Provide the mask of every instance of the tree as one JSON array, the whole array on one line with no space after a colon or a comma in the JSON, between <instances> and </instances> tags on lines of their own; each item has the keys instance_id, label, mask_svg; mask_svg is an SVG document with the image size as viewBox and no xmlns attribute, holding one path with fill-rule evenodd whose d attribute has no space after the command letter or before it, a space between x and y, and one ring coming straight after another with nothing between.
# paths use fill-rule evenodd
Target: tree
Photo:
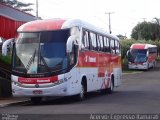
<instances>
[{"instance_id":1,"label":"tree","mask_svg":"<svg viewBox=\"0 0 160 120\"><path fill-rule=\"evenodd\" d=\"M0 0L0 3L2 3L13 7L25 12L28 12L34 10L32 8L28 8L32 5L34 4L30 3L24 3L17 0Z\"/></svg>"},{"instance_id":2,"label":"tree","mask_svg":"<svg viewBox=\"0 0 160 120\"><path fill-rule=\"evenodd\" d=\"M120 34L116 36L118 37L118 38L122 40L127 39L127 37Z\"/></svg>"},{"instance_id":3,"label":"tree","mask_svg":"<svg viewBox=\"0 0 160 120\"><path fill-rule=\"evenodd\" d=\"M156 18L152 18L156 20L156 25L157 23L155 30L156 28L156 34L155 35L156 39L158 39L159 41L160 37L160 23L159 19L155 17Z\"/></svg>"},{"instance_id":4,"label":"tree","mask_svg":"<svg viewBox=\"0 0 160 120\"><path fill-rule=\"evenodd\" d=\"M160 26L156 23L150 22L143 21L145 22L138 23L132 30L131 37L137 40L143 39L148 40L153 40L160 39L159 31L160 27L159 29Z\"/></svg>"}]
</instances>

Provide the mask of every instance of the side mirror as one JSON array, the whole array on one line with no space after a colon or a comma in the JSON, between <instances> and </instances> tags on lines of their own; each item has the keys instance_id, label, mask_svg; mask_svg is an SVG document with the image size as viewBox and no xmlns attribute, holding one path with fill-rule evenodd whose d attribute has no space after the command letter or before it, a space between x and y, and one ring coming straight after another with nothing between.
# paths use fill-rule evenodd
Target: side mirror
<instances>
[{"instance_id":1,"label":"side mirror","mask_svg":"<svg viewBox=\"0 0 160 120\"><path fill-rule=\"evenodd\" d=\"M128 57L129 51L129 49L126 54L126 57Z\"/></svg>"},{"instance_id":2,"label":"side mirror","mask_svg":"<svg viewBox=\"0 0 160 120\"><path fill-rule=\"evenodd\" d=\"M5 56L7 55L8 51L8 46L11 47L12 46L14 42L14 38L12 38L7 40L3 43L2 48L2 55Z\"/></svg>"},{"instance_id":3,"label":"side mirror","mask_svg":"<svg viewBox=\"0 0 160 120\"><path fill-rule=\"evenodd\" d=\"M78 40L76 36L75 35L71 35L68 39L67 41L66 48L67 55L69 59L69 65L74 65L76 62L77 50L76 49L77 47L76 46L80 45L78 44Z\"/></svg>"},{"instance_id":4,"label":"side mirror","mask_svg":"<svg viewBox=\"0 0 160 120\"><path fill-rule=\"evenodd\" d=\"M149 55L149 51L147 51L147 58Z\"/></svg>"},{"instance_id":5,"label":"side mirror","mask_svg":"<svg viewBox=\"0 0 160 120\"><path fill-rule=\"evenodd\" d=\"M78 45L78 42L76 36L73 35L69 37L67 41L66 47L67 53L69 53L73 52L72 49L73 51L72 47L73 49L73 45Z\"/></svg>"}]
</instances>

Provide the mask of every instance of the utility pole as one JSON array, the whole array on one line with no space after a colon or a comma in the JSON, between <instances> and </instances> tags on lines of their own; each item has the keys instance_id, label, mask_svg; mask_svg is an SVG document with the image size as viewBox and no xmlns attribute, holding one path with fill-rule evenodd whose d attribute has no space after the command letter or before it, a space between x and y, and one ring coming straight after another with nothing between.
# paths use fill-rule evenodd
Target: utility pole
<instances>
[{"instance_id":1,"label":"utility pole","mask_svg":"<svg viewBox=\"0 0 160 120\"><path fill-rule=\"evenodd\" d=\"M111 28L111 22L110 15L114 13L115 12L109 12L104 14L108 14L109 18L109 33L111 34L112 33Z\"/></svg>"},{"instance_id":2,"label":"utility pole","mask_svg":"<svg viewBox=\"0 0 160 120\"><path fill-rule=\"evenodd\" d=\"M36 0L36 18L38 19L39 18L38 13L38 0Z\"/></svg>"},{"instance_id":3,"label":"utility pole","mask_svg":"<svg viewBox=\"0 0 160 120\"><path fill-rule=\"evenodd\" d=\"M143 19L144 23L145 22L147 18L140 18Z\"/></svg>"}]
</instances>

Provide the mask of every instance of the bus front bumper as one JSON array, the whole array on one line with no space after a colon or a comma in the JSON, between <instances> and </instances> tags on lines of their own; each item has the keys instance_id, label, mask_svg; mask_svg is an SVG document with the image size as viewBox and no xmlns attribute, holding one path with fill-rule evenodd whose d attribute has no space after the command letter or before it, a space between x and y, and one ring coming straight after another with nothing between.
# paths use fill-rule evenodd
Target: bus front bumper
<instances>
[{"instance_id":1,"label":"bus front bumper","mask_svg":"<svg viewBox=\"0 0 160 120\"><path fill-rule=\"evenodd\" d=\"M32 97L41 96L41 97L45 96L43 97L47 96L45 97L50 96L65 96L69 95L68 92L66 83L64 83L54 86L50 87L34 88L26 88L18 86L13 83L12 84L12 93L14 97Z\"/></svg>"},{"instance_id":2,"label":"bus front bumper","mask_svg":"<svg viewBox=\"0 0 160 120\"><path fill-rule=\"evenodd\" d=\"M128 64L128 68L131 69L146 70L148 69L148 65L146 64Z\"/></svg>"}]
</instances>

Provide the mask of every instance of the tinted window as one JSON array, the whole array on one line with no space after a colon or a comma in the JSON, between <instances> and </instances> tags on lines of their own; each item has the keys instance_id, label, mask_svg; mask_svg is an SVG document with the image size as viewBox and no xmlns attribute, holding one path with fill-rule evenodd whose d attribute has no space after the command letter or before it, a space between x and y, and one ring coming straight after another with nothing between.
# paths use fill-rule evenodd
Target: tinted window
<instances>
[{"instance_id":1,"label":"tinted window","mask_svg":"<svg viewBox=\"0 0 160 120\"><path fill-rule=\"evenodd\" d=\"M115 54L115 40L111 39L110 44L111 52Z\"/></svg>"},{"instance_id":2,"label":"tinted window","mask_svg":"<svg viewBox=\"0 0 160 120\"><path fill-rule=\"evenodd\" d=\"M99 52L101 47L100 44L99 35L97 35L97 48Z\"/></svg>"},{"instance_id":3,"label":"tinted window","mask_svg":"<svg viewBox=\"0 0 160 120\"><path fill-rule=\"evenodd\" d=\"M116 39L115 41L115 50L116 54L119 54L120 52L120 45L118 41Z\"/></svg>"},{"instance_id":4,"label":"tinted window","mask_svg":"<svg viewBox=\"0 0 160 120\"><path fill-rule=\"evenodd\" d=\"M89 49L89 36L88 31L83 31L82 46L82 48L85 49Z\"/></svg>"},{"instance_id":5,"label":"tinted window","mask_svg":"<svg viewBox=\"0 0 160 120\"><path fill-rule=\"evenodd\" d=\"M104 37L104 51L106 52L110 52L110 46L109 39L106 37Z\"/></svg>"},{"instance_id":6,"label":"tinted window","mask_svg":"<svg viewBox=\"0 0 160 120\"><path fill-rule=\"evenodd\" d=\"M96 35L97 34L90 32L90 37L92 48L92 50L97 50Z\"/></svg>"},{"instance_id":7,"label":"tinted window","mask_svg":"<svg viewBox=\"0 0 160 120\"><path fill-rule=\"evenodd\" d=\"M104 51L103 48L104 48L103 45L103 37L101 36L99 36L100 46L100 51Z\"/></svg>"}]
</instances>

